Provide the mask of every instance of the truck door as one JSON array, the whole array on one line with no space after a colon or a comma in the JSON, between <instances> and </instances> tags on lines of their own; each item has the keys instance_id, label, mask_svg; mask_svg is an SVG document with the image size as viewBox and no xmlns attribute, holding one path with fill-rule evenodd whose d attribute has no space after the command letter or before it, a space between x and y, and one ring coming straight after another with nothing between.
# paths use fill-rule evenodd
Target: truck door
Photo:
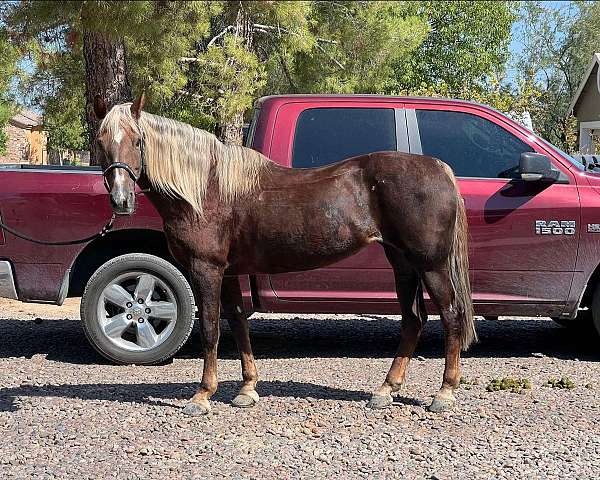
<instances>
[{"instance_id":1,"label":"truck door","mask_svg":"<svg viewBox=\"0 0 600 480\"><path fill-rule=\"evenodd\" d=\"M408 144L405 114L400 104L365 102L364 106L354 101L350 103L325 102L321 105L294 103L282 106L277 113L280 130L275 127L272 145L279 146L271 149L271 158L279 163L297 168L317 167L355 156L373 152L395 150L408 151ZM310 271L271 275L269 281L280 311L285 310L285 303L289 304L292 311L312 310L327 311L365 311L365 303L370 304L369 311L377 311L376 303L385 311L398 310L394 285L393 273L381 247L377 244L373 244L351 257L325 268ZM321 301L318 307L310 305L311 301ZM264 285L260 295L268 295Z\"/></svg>"},{"instance_id":2,"label":"truck door","mask_svg":"<svg viewBox=\"0 0 600 480\"><path fill-rule=\"evenodd\" d=\"M479 313L486 313L486 309L498 314L499 310L507 314L511 313L511 305L522 305L514 312L524 314L523 306L529 305L531 314L559 315L568 297L576 261L580 226L580 204L575 179L566 167L553 158L553 167L564 173L560 182L530 182L521 180L518 169L520 154L527 151L546 152L535 143L533 136L524 135L507 121L486 111L466 106L445 106L417 106L406 110L412 152L438 157L450 165L459 179L459 186L466 203L470 232L470 263L472 278L473 298Z\"/></svg>"}]
</instances>

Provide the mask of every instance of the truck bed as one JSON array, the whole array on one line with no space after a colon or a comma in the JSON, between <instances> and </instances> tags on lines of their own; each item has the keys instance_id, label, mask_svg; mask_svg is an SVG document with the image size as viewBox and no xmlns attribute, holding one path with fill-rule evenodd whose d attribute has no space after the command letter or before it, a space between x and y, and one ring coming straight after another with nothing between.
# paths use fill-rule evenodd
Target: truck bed
<instances>
[{"instance_id":1,"label":"truck bed","mask_svg":"<svg viewBox=\"0 0 600 480\"><path fill-rule=\"evenodd\" d=\"M97 171L100 172L101 170L100 166L74 165L46 165L24 164L0 164L0 170L29 170L46 171L44 170L53 171L80 171L88 173Z\"/></svg>"}]
</instances>

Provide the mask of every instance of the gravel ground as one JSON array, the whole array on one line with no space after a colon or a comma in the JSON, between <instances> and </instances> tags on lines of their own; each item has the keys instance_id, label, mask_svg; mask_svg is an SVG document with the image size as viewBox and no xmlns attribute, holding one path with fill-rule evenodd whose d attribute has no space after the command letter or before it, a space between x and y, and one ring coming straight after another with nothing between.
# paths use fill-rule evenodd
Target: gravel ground
<instances>
[{"instance_id":1,"label":"gravel ground","mask_svg":"<svg viewBox=\"0 0 600 480\"><path fill-rule=\"evenodd\" d=\"M600 477L600 342L565 330L546 319L505 319L477 322L481 341L463 357L463 376L468 382L457 391L458 404L452 411L435 416L424 409L441 383L443 343L439 322L433 319L428 325L408 374L408 385L391 408L376 412L364 408L370 392L384 379L396 347L398 324L397 317L259 315L250 322L261 382L257 388L262 400L253 410L236 410L228 404L238 389L240 374L235 346L229 330L224 325L219 354L220 385L209 417L183 417L181 408L197 387L201 368L197 332L171 364L153 367L110 366L87 345L78 318L78 302L72 301L60 308L0 301L0 479L89 478L165 479L178 478L505 478L567 478L594 479ZM485 391L490 380L503 377L528 378L533 388L521 394ZM548 379L565 376L575 383L574 390L542 387Z\"/></svg>"}]
</instances>

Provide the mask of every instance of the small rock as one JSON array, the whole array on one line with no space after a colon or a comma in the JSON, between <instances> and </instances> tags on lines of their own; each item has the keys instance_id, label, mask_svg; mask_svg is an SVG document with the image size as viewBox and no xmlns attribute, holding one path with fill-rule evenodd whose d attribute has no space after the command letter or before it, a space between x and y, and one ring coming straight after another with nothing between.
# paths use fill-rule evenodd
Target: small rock
<instances>
[{"instance_id":1,"label":"small rock","mask_svg":"<svg viewBox=\"0 0 600 480\"><path fill-rule=\"evenodd\" d=\"M420 446L414 446L409 449L409 453L413 454L411 455L423 456L426 452L424 448Z\"/></svg>"}]
</instances>

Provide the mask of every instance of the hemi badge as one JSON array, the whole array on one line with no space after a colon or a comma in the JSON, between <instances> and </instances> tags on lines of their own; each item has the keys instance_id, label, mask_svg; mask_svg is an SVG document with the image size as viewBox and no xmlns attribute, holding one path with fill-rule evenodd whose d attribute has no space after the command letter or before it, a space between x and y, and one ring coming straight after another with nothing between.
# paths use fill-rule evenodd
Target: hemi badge
<instances>
[{"instance_id":1,"label":"hemi badge","mask_svg":"<svg viewBox=\"0 0 600 480\"><path fill-rule=\"evenodd\" d=\"M592 233L600 233L600 224L587 224L587 232Z\"/></svg>"}]
</instances>

